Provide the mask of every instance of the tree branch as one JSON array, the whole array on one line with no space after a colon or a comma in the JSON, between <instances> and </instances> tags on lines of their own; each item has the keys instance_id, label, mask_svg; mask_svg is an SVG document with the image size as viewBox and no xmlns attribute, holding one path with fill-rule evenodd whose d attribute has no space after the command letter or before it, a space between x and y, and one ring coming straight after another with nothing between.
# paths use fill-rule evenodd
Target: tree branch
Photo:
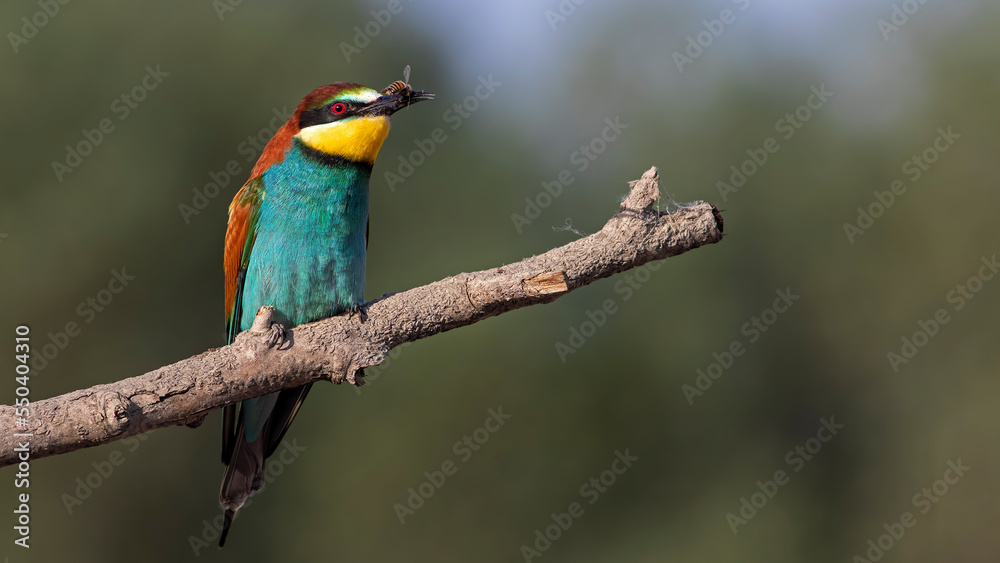
<instances>
[{"instance_id":1,"label":"tree branch","mask_svg":"<svg viewBox=\"0 0 1000 563\"><path fill-rule=\"evenodd\" d=\"M667 213L655 208L659 199L658 176L655 166L634 183L616 215L598 232L537 256L498 268L453 276L421 287L384 296L363 306L368 318L362 323L357 315L342 315L288 329L283 344L270 346L272 310L262 307L252 328L240 334L232 345L218 348L138 376L32 403L27 427L15 430L30 434L30 456L34 459L103 444L169 425L198 426L212 409L321 379L362 385L362 368L379 364L394 347L526 306L551 302L569 291L654 260L670 257L722 239L723 221L716 207L699 201ZM18 462L14 448L26 439L14 437L15 407L0 405L0 467Z\"/></svg>"}]
</instances>

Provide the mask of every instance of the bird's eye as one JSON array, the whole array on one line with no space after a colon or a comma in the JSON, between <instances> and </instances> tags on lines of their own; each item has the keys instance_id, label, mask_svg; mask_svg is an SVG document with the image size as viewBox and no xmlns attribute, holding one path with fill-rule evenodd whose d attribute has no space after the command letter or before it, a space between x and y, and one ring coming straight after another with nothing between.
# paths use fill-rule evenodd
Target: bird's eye
<instances>
[{"instance_id":1,"label":"bird's eye","mask_svg":"<svg viewBox=\"0 0 1000 563\"><path fill-rule=\"evenodd\" d=\"M346 104L338 102L332 105L331 109L332 109L333 114L337 115L342 114L346 111Z\"/></svg>"}]
</instances>

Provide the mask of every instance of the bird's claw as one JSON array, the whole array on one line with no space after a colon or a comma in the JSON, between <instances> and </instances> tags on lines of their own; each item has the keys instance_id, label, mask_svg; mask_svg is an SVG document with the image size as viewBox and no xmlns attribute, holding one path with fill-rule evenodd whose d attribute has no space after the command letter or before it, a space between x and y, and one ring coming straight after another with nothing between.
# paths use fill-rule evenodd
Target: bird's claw
<instances>
[{"instance_id":1,"label":"bird's claw","mask_svg":"<svg viewBox=\"0 0 1000 563\"><path fill-rule=\"evenodd\" d=\"M360 305L355 305L350 311L350 316L353 317L356 315L359 317L359 321L362 323L366 322L367 318L367 314L365 309Z\"/></svg>"},{"instance_id":2,"label":"bird's claw","mask_svg":"<svg viewBox=\"0 0 1000 563\"><path fill-rule=\"evenodd\" d=\"M352 384L359 387L364 385L364 368L361 368L354 373L347 376L348 383Z\"/></svg>"},{"instance_id":3,"label":"bird's claw","mask_svg":"<svg viewBox=\"0 0 1000 563\"><path fill-rule=\"evenodd\" d=\"M265 343L269 349L277 345L279 348L284 343L286 334L284 326L277 322L273 322L265 339Z\"/></svg>"}]
</instances>

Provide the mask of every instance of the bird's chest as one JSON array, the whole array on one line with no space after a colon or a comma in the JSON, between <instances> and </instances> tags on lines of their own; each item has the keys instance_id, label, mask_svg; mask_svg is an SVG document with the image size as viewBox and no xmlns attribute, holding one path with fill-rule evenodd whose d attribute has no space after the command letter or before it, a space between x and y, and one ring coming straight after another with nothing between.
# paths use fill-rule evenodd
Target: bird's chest
<instances>
[{"instance_id":1,"label":"bird's chest","mask_svg":"<svg viewBox=\"0 0 1000 563\"><path fill-rule=\"evenodd\" d=\"M277 194L275 189L269 189L262 204L255 242L246 274L241 328L246 329L251 325L256 310L262 305L274 305L286 324L295 325L341 313L363 301L368 213L367 177L364 182L345 182L343 178L334 178L333 182L326 184L312 183L310 192L294 191Z\"/></svg>"}]
</instances>

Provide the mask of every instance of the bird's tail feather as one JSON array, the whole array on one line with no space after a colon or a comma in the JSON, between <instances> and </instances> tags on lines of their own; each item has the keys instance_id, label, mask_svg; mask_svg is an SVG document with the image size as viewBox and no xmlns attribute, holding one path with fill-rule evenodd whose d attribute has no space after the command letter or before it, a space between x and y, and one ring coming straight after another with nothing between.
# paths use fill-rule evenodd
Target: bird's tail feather
<instances>
[{"instance_id":1,"label":"bird's tail feather","mask_svg":"<svg viewBox=\"0 0 1000 563\"><path fill-rule=\"evenodd\" d=\"M222 534L220 540L220 547L222 547L236 513L253 493L259 488L263 477L264 459L264 435L258 435L256 440L247 443L244 436L242 416L237 427L236 440L230 460L225 472L220 491L219 500L225 511L225 516Z\"/></svg>"},{"instance_id":2,"label":"bird's tail feather","mask_svg":"<svg viewBox=\"0 0 1000 563\"><path fill-rule=\"evenodd\" d=\"M255 434L255 439L247 442L246 423L247 414L242 407L237 417L236 428L228 443L232 449L221 486L219 500L225 510L223 529L220 541L222 547L235 516L246 500L262 487L264 478L265 461L277 448L310 389L311 383L297 388L288 389L262 399L272 398L272 403L261 431Z\"/></svg>"},{"instance_id":3,"label":"bird's tail feather","mask_svg":"<svg viewBox=\"0 0 1000 563\"><path fill-rule=\"evenodd\" d=\"M224 510L224 521L220 539L219 546L221 548L223 547L230 528L234 519L236 514L236 510L227 509Z\"/></svg>"}]
</instances>

